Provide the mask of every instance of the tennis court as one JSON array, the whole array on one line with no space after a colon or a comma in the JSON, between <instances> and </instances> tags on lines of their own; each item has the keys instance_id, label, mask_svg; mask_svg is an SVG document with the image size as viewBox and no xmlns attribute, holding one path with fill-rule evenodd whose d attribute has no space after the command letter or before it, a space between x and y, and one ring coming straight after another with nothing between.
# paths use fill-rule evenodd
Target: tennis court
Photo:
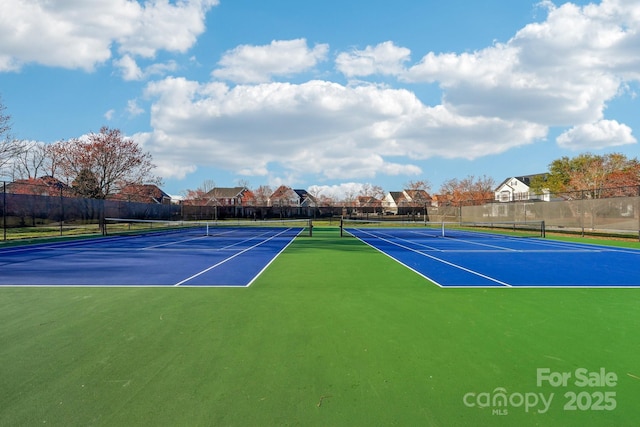
<instances>
[{"instance_id":1,"label":"tennis court","mask_svg":"<svg viewBox=\"0 0 640 427\"><path fill-rule=\"evenodd\" d=\"M297 236L311 234L309 221L277 221L262 224L192 223L188 226L140 221L123 223L113 222L110 227L118 226L122 234L99 238L6 248L0 250L0 286L215 286L245 287L250 285ZM537 238L545 233L537 224L521 223L515 233L503 234L504 229L492 223L492 230L470 226L451 228L438 224L344 221L343 235L353 236L440 287L640 287L640 277L634 269L640 255L639 250L567 242Z\"/></svg>"},{"instance_id":2,"label":"tennis court","mask_svg":"<svg viewBox=\"0 0 640 427\"><path fill-rule=\"evenodd\" d=\"M637 259L638 242L621 242L631 249L585 245L533 237L455 235L422 226L421 238L408 226L388 227L365 243L355 237L341 237L337 225L316 221L312 234L300 225L280 236L283 227L259 228L220 227L115 235L99 238L7 248L0 251L1 283L22 282L22 286L0 286L0 333L1 349L0 425L247 425L364 426L377 425L498 426L636 425L640 414L636 399L640 388L637 289L631 280L627 290L603 281ZM599 289L562 287L550 279L539 287L508 281L501 269L516 277L519 269L542 283L537 271L546 261L548 268L566 271L567 277L583 277L578 270L587 268ZM480 271L486 259L503 266L481 271L514 287L494 283L469 285L476 274L459 278L460 285L442 280L435 287L412 264L432 263L427 276L435 281L437 267L452 278L459 269L445 262ZM592 374L605 370L618 378L614 385L577 386L575 373L585 369ZM566 387L536 382L540 368L573 375ZM544 396L549 405L525 406L524 396ZM598 394L606 392L616 408L598 409ZM593 267L611 255L616 265ZM580 408L571 407L571 395L581 396ZM521 256L526 265L503 267ZM501 406L495 398L504 392L509 399ZM555 263L566 254L571 265ZM359 228L363 235L381 227ZM416 257L401 262L391 256ZM244 276L232 284L232 274ZM384 252L373 248L385 244Z\"/></svg>"},{"instance_id":3,"label":"tennis court","mask_svg":"<svg viewBox=\"0 0 640 427\"><path fill-rule=\"evenodd\" d=\"M0 250L0 285L65 286L248 286L291 241L305 229L304 223L280 223L267 226L217 226L213 224L197 224L186 227L166 227L149 222L158 229L131 231L128 224L126 234L92 239L6 248Z\"/></svg>"},{"instance_id":4,"label":"tennis court","mask_svg":"<svg viewBox=\"0 0 640 427\"><path fill-rule=\"evenodd\" d=\"M382 224L369 222L361 223L356 221L345 223L344 230L370 246L385 254L441 287L640 287L640 277L635 266L640 260L640 251L632 249L620 249L604 246L564 242L530 237L537 235L544 235L544 231L532 226L527 230L522 229L521 237L491 232L485 228L476 232L469 227L447 231L439 226L431 227L426 224Z\"/></svg>"}]
</instances>

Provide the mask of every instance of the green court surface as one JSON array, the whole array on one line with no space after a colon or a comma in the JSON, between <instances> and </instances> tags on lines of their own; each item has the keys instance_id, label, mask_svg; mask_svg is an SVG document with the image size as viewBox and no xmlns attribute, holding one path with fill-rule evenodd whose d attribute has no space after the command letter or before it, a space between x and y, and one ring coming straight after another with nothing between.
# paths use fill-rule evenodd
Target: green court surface
<instances>
[{"instance_id":1,"label":"green court surface","mask_svg":"<svg viewBox=\"0 0 640 427\"><path fill-rule=\"evenodd\" d=\"M340 238L337 229L315 228L313 237L298 237L249 288L0 288L0 426L101 426L501 426L632 426L640 420L640 334L640 289L447 289L438 287L354 238Z\"/></svg>"}]
</instances>

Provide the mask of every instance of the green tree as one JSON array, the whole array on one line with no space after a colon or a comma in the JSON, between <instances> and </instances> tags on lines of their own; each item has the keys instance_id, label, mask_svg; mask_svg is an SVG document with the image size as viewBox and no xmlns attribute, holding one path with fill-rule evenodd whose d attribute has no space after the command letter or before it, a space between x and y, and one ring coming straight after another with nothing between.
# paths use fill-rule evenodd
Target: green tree
<instances>
[{"instance_id":1,"label":"green tree","mask_svg":"<svg viewBox=\"0 0 640 427\"><path fill-rule=\"evenodd\" d=\"M89 169L86 168L81 170L72 184L72 187L77 195L87 198L104 198L98 180L93 172Z\"/></svg>"},{"instance_id":2,"label":"green tree","mask_svg":"<svg viewBox=\"0 0 640 427\"><path fill-rule=\"evenodd\" d=\"M637 159L628 159L625 155L618 153L613 153L602 155L597 155L590 153L586 153L570 158L565 156L552 162L549 166L549 172L546 177L533 181L531 186L534 191L539 192L545 188L553 193L570 192L580 191L588 198L600 198L603 194L603 190L612 187L624 185L640 185L640 167Z\"/></svg>"}]
</instances>

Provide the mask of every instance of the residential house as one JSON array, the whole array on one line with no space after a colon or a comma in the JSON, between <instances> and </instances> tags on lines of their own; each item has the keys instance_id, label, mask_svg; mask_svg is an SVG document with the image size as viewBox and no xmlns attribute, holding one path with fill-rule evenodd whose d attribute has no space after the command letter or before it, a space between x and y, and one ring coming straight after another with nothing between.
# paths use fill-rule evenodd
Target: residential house
<instances>
[{"instance_id":1,"label":"residential house","mask_svg":"<svg viewBox=\"0 0 640 427\"><path fill-rule=\"evenodd\" d=\"M307 208L310 207L317 207L318 203L315 197L314 197L305 190L301 189L295 189L293 190L298 196L298 206Z\"/></svg>"},{"instance_id":2,"label":"residential house","mask_svg":"<svg viewBox=\"0 0 640 427\"><path fill-rule=\"evenodd\" d=\"M274 207L295 207L299 206L300 200L300 196L292 188L282 185L276 189L269 198L269 206Z\"/></svg>"},{"instance_id":3,"label":"residential house","mask_svg":"<svg viewBox=\"0 0 640 427\"><path fill-rule=\"evenodd\" d=\"M204 194L202 202L207 206L216 206L216 217L223 217L228 215L235 217L250 216L255 215L256 199L254 192L243 186L237 187L217 187Z\"/></svg>"},{"instance_id":4,"label":"residential house","mask_svg":"<svg viewBox=\"0 0 640 427\"><path fill-rule=\"evenodd\" d=\"M530 191L531 180L536 177L543 176L545 174L536 174L532 175L513 177L504 180L495 190L495 200L501 202L525 201L532 200L540 200L549 201L549 193L545 191L542 195L538 195Z\"/></svg>"},{"instance_id":5,"label":"residential house","mask_svg":"<svg viewBox=\"0 0 640 427\"><path fill-rule=\"evenodd\" d=\"M453 196L450 194L437 194L432 196L431 205L431 206L436 207L441 207L448 206L452 205L453 201Z\"/></svg>"},{"instance_id":6,"label":"residential house","mask_svg":"<svg viewBox=\"0 0 640 427\"><path fill-rule=\"evenodd\" d=\"M408 189L401 191L389 192L382 201L382 206L386 214L396 214L401 215L423 213L427 207L431 205L432 199L425 190L412 190Z\"/></svg>"},{"instance_id":7,"label":"residential house","mask_svg":"<svg viewBox=\"0 0 640 427\"><path fill-rule=\"evenodd\" d=\"M171 196L170 196L156 185L150 184L130 184L123 187L120 191L109 198L115 200L121 200L131 202L151 204L162 204L167 205L171 204Z\"/></svg>"},{"instance_id":8,"label":"residential house","mask_svg":"<svg viewBox=\"0 0 640 427\"><path fill-rule=\"evenodd\" d=\"M7 193L46 196L58 196L73 197L73 189L52 176L44 176L39 178L20 179L7 184L5 189Z\"/></svg>"},{"instance_id":9,"label":"residential house","mask_svg":"<svg viewBox=\"0 0 640 427\"><path fill-rule=\"evenodd\" d=\"M355 201L355 205L357 212L362 214L375 213L381 213L382 209L382 201L372 196L358 196Z\"/></svg>"},{"instance_id":10,"label":"residential house","mask_svg":"<svg viewBox=\"0 0 640 427\"><path fill-rule=\"evenodd\" d=\"M299 189L293 189L287 186L283 185L275 190L273 194L269 198L269 206L277 210L281 216L292 216L296 215L311 216L317 208L317 200L305 190Z\"/></svg>"},{"instance_id":11,"label":"residential house","mask_svg":"<svg viewBox=\"0 0 640 427\"><path fill-rule=\"evenodd\" d=\"M245 187L232 187L228 188L222 187L216 187L205 194L204 199L207 205L226 206L255 206L255 197L251 191Z\"/></svg>"}]
</instances>

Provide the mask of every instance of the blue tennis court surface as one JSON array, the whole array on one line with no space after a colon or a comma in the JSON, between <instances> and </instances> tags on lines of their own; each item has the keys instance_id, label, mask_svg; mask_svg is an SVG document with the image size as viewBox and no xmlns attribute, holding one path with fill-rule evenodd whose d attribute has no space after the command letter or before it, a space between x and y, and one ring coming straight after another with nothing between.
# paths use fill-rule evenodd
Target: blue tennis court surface
<instances>
[{"instance_id":1,"label":"blue tennis court surface","mask_svg":"<svg viewBox=\"0 0 640 427\"><path fill-rule=\"evenodd\" d=\"M291 242L304 228L263 228L249 229L243 226L242 230L227 229L207 235L192 233L159 233L134 236L119 236L95 239L7 248L0 250L0 286L224 286L244 287L249 285Z\"/></svg>"},{"instance_id":2,"label":"blue tennis court surface","mask_svg":"<svg viewBox=\"0 0 640 427\"><path fill-rule=\"evenodd\" d=\"M640 262L640 250L616 248L603 246L563 242L536 238L520 238L478 233L452 238L445 237L425 231L385 228L375 229L346 229L349 233L431 281L442 287L640 287L640 272L637 267Z\"/></svg>"}]
</instances>

